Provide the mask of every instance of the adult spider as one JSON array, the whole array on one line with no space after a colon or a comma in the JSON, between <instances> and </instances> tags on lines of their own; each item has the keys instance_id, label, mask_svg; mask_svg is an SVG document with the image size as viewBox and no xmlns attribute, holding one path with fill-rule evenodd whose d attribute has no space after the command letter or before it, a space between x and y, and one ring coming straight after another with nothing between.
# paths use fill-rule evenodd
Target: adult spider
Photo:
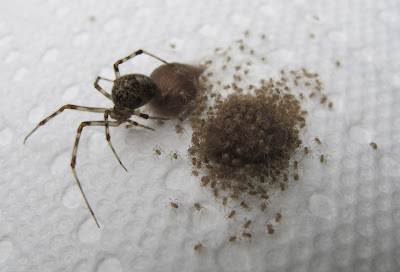
<instances>
[{"instance_id":1,"label":"adult spider","mask_svg":"<svg viewBox=\"0 0 400 272\"><path fill-rule=\"evenodd\" d=\"M40 122L24 139L24 144L30 135L50 120L62 112L67 109L100 113L104 113L104 121L88 121L82 122L78 128L72 154L71 166L74 176L88 208L98 227L101 228L84 192L79 180L75 169L78 146L82 130L87 126L104 126L107 141L116 158L125 171L127 170L121 161L111 143L110 139L109 126L116 127L127 122L131 125L143 127L154 131L154 129L140 124L129 119L133 114L145 119L167 119L169 118L151 117L146 114L140 113L136 113L135 110L149 102L159 90L156 84L147 76L139 74L129 74L121 76L118 67L119 65L136 56L142 54L146 54L168 64L167 62L152 54L143 50L139 50L126 57L115 62L114 67L116 77L115 81L100 77L97 77L94 83L94 87L103 95L114 103L114 108L101 108L81 106L68 104L63 106L58 110ZM105 80L114 82L111 95L101 88L98 84L99 80ZM109 117L116 120L117 121L109 121Z\"/></svg>"}]
</instances>

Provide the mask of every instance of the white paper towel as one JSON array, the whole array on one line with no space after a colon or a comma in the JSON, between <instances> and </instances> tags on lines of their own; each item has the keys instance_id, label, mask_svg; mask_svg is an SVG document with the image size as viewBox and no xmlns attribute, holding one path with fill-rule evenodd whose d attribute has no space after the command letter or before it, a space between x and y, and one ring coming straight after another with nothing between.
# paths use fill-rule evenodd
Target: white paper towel
<instances>
[{"instance_id":1,"label":"white paper towel","mask_svg":"<svg viewBox=\"0 0 400 272\"><path fill-rule=\"evenodd\" d=\"M103 1L20 1L1 2L0 17L1 90L0 139L1 150L0 231L0 271L396 271L400 269L400 184L399 180L400 108L399 46L400 10L397 1L250 1L197 1L121 1L114 3ZM277 76L280 70L306 67L318 72L335 107L332 112L315 107L308 119L306 142L317 135L327 143L328 162L323 166L316 160L305 160L301 181L283 193L276 192L268 213L261 216L257 209L242 215L254 220L252 240L242 239L233 244L227 240L244 222L226 220L229 209L222 209L208 191L201 189L198 179L192 176L186 151L190 143L191 129L187 124L182 136L176 135L173 120L160 127L155 122L139 120L143 124L155 127L156 132L120 127L111 129L112 143L129 172L119 166L105 140L104 128L84 128L77 161L77 172L102 228L97 229L84 203L69 166L76 130L81 121L103 119L101 114L67 111L36 131L23 146L23 138L41 120L65 104L107 107L113 106L92 87L97 75L113 78L113 62L141 48L167 60L195 64L207 59L217 58L214 48L234 46L234 40L242 38L244 30L250 30L251 37L245 42L268 61L253 64L252 72ZM140 56L121 66L121 73L151 73L160 63L146 56ZM283 217L273 236L266 234L264 223L279 210ZM183 206L175 212L169 206L170 198ZM156 144L165 151L157 158L152 157ZM199 201L206 209L197 214L192 206ZM179 150L182 158L172 161L168 154ZM205 248L199 253L192 249L200 242ZM377 151L368 146L372 140L378 144ZM267 39L255 38L264 33ZM234 55L237 62L244 56ZM230 76L221 71L221 78ZM108 91L111 85L102 84Z\"/></svg>"}]
</instances>

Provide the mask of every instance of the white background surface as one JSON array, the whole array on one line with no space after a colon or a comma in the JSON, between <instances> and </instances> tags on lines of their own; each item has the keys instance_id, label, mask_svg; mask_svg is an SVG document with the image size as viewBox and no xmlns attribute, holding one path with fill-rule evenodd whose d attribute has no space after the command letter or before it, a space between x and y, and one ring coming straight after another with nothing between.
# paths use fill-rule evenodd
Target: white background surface
<instances>
[{"instance_id":1,"label":"white background surface","mask_svg":"<svg viewBox=\"0 0 400 272\"><path fill-rule=\"evenodd\" d=\"M0 11L1 110L0 119L0 271L345 271L395 271L400 269L400 192L399 173L400 121L400 47L400 11L398 1L227 1L113 1L72 1L2 1ZM268 40L252 39L247 44L269 59L266 63L257 63L252 71L275 74L282 68L305 67L318 72L335 107L334 111L315 110L311 112L307 134L325 139L330 157L326 166L311 160L305 163L301 181L283 194L277 194L267 215L254 214L253 240L230 244L227 239L243 222L227 222L226 213L192 175L185 152L190 143L191 129L186 125L186 133L179 137L174 131L175 122L168 122L162 127L150 122L141 122L157 128L156 132L121 127L112 130L112 142L129 172L122 170L110 151L101 128L88 128L83 134L79 151L77 171L89 199L102 227L97 229L80 195L69 166L76 129L81 121L102 119L101 115L77 112L65 112L40 129L22 146L23 137L41 120L65 104L112 107L110 103L92 87L97 75L113 78L112 63L141 47L167 60L196 64L215 57L214 47L229 47L249 29L254 36L265 33ZM149 73L160 64L145 55L121 67L121 73ZM264 222L280 210L284 218L272 237L265 233ZM176 199L184 206L176 213L167 207L170 198ZM157 144L166 152L157 159L153 159L153 149ZM199 201L208 209L195 214L192 204ZM167 154L176 150L181 152L181 160L171 161ZM199 241L206 247L200 255L192 249ZM374 152L368 144L373 140L380 148ZM335 60L341 60L342 68L335 67Z\"/></svg>"}]
</instances>

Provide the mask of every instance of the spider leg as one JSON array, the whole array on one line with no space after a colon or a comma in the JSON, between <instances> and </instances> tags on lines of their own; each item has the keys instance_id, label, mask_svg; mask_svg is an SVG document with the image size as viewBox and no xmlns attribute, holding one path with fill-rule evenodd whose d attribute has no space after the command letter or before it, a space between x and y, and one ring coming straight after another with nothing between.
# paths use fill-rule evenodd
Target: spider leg
<instances>
[{"instance_id":1,"label":"spider leg","mask_svg":"<svg viewBox=\"0 0 400 272\"><path fill-rule=\"evenodd\" d=\"M168 64L167 62L160 58L150 53L140 49L140 50L137 51L124 58L119 60L114 64L114 68L117 80L119 77L120 79L120 73L119 71L118 66L128 60L138 55L142 54L146 54L163 62L166 64Z\"/></svg>"},{"instance_id":2,"label":"spider leg","mask_svg":"<svg viewBox=\"0 0 400 272\"><path fill-rule=\"evenodd\" d=\"M169 118L159 117L153 117L143 113L138 112L140 113L135 112L134 115L136 115L142 118L147 119L156 119L165 120L169 120Z\"/></svg>"},{"instance_id":3,"label":"spider leg","mask_svg":"<svg viewBox=\"0 0 400 272\"><path fill-rule=\"evenodd\" d=\"M145 128L150 130L154 131L156 130L152 128L147 126L142 125L134 121L128 119L128 120L125 121L130 123L130 125L127 125L127 128L129 128L133 126L137 126Z\"/></svg>"},{"instance_id":4,"label":"spider leg","mask_svg":"<svg viewBox=\"0 0 400 272\"><path fill-rule=\"evenodd\" d=\"M85 121L87 122L82 122L78 128L76 136L76 139L73 150L71 162L71 168L79 188L82 194L86 204L90 212L98 227L100 228L99 224L90 205L81 185L81 184L78 178L75 167L76 165L76 161L78 146L81 134L84 127L89 126L105 126L105 121ZM120 125L120 121L112 121L107 123L110 126L116 127Z\"/></svg>"},{"instance_id":5,"label":"spider leg","mask_svg":"<svg viewBox=\"0 0 400 272\"><path fill-rule=\"evenodd\" d=\"M114 80L107 79L102 77L98 76L94 83L94 86L99 92L112 101L112 98L110 94L108 93L98 85L98 83L100 80L104 80L112 82L114 82Z\"/></svg>"},{"instance_id":6,"label":"spider leg","mask_svg":"<svg viewBox=\"0 0 400 272\"><path fill-rule=\"evenodd\" d=\"M112 123L108 120L108 116L112 113L111 112L110 110L106 110L104 113L105 127L106 139L109 144L110 147L114 154L116 158L120 164L124 169L126 172L127 170L125 166L124 166L116 152L110 140L111 138L109 131L109 124L111 124ZM118 122L118 126L121 122L117 121L115 121Z\"/></svg>"},{"instance_id":7,"label":"spider leg","mask_svg":"<svg viewBox=\"0 0 400 272\"><path fill-rule=\"evenodd\" d=\"M56 116L62 112L66 109L77 110L81 111L96 112L102 113L106 111L108 109L104 108L88 107L84 106L80 106L68 104L63 106L58 110L40 122L38 124L25 138L23 142L25 144L26 141L30 135L34 132L41 126L42 126L48 122L48 121Z\"/></svg>"}]
</instances>

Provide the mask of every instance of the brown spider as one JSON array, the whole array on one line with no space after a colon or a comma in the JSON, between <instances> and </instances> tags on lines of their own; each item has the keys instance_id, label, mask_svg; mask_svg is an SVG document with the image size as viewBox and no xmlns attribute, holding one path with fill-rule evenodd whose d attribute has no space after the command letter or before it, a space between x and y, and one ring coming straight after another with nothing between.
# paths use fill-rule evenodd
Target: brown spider
<instances>
[{"instance_id":1,"label":"brown spider","mask_svg":"<svg viewBox=\"0 0 400 272\"><path fill-rule=\"evenodd\" d=\"M111 143L110 139L109 126L116 127L127 122L131 125L143 127L154 131L154 129L140 124L129 119L133 114L145 119L161 119L166 120L167 118L154 117L141 113L136 113L135 110L149 102L154 96L158 90L157 85L147 76L139 74L129 74L121 76L118 67L119 65L136 56L142 54L146 54L168 64L167 62L156 56L143 50L139 50L126 57L115 62L114 67L116 77L115 81L100 77L97 77L94 83L94 87L103 95L114 103L114 108L101 108L81 106L68 104L63 106L58 110L43 120L24 138L24 144L29 136L39 128L66 109L102 113L104 114L104 121L88 121L82 122L78 128L72 154L71 166L74 176L88 208L99 229L99 224L84 192L82 188L75 169L78 145L83 128L87 126L104 126L107 141L116 158L125 171L127 170L118 156ZM111 95L101 88L98 84L99 80L105 80L114 82ZM109 117L116 120L117 121L109 121Z\"/></svg>"}]
</instances>

